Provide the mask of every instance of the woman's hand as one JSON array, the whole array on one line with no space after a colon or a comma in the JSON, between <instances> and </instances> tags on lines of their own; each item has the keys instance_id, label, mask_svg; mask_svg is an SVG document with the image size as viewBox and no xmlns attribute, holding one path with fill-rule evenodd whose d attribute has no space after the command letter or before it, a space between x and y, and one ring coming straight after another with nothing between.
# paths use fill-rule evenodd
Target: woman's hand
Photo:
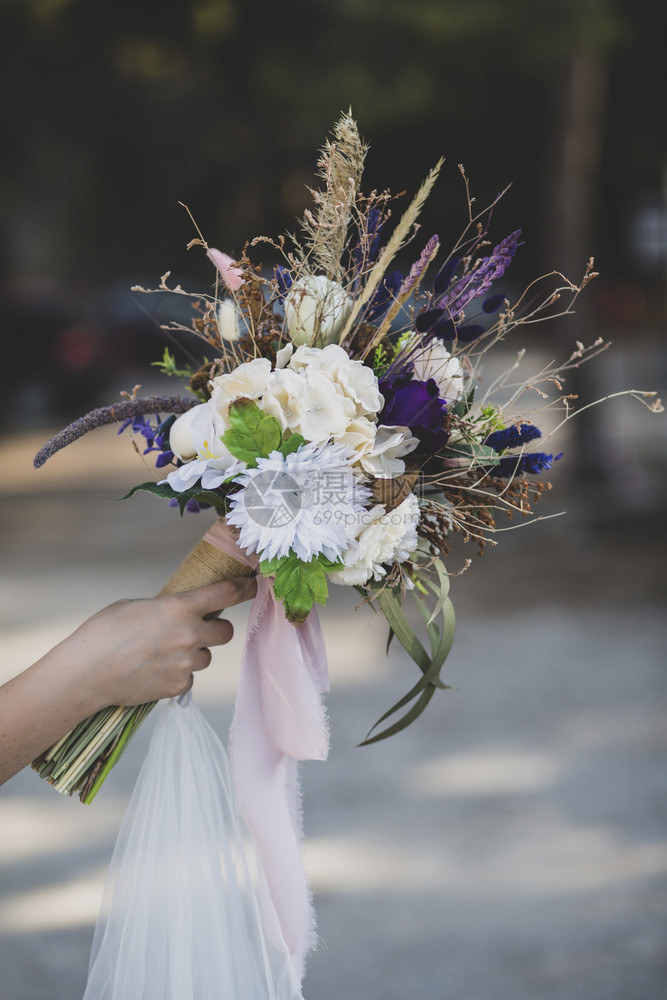
<instances>
[{"instance_id":1,"label":"woman's hand","mask_svg":"<svg viewBox=\"0 0 667 1000\"><path fill-rule=\"evenodd\" d=\"M193 685L193 672L207 667L211 660L210 646L227 644L234 632L230 622L216 617L221 611L256 595L256 580L246 577L213 584L187 593L157 598L119 601L98 612L32 666L0 688L0 785L87 717L110 705L128 706L180 695Z\"/></svg>"},{"instance_id":2,"label":"woman's hand","mask_svg":"<svg viewBox=\"0 0 667 1000\"><path fill-rule=\"evenodd\" d=\"M210 647L227 643L234 633L231 622L216 617L220 612L255 595L257 586L254 578L240 578L214 584L187 593L151 599L120 601L98 612L65 641L69 652L81 665L87 662L88 668L82 681L88 686L96 711L109 705L134 705L182 694L192 686L193 672L207 667L211 661Z\"/></svg>"}]
</instances>

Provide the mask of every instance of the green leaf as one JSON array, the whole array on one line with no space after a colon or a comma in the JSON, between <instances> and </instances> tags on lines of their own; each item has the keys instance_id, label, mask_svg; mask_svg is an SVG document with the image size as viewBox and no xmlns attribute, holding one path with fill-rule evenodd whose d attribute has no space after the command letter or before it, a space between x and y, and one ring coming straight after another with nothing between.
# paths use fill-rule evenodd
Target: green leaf
<instances>
[{"instance_id":1,"label":"green leaf","mask_svg":"<svg viewBox=\"0 0 667 1000\"><path fill-rule=\"evenodd\" d=\"M277 449L283 456L296 452L300 446L306 443L306 439L301 435L297 433L292 433L289 438L284 439Z\"/></svg>"},{"instance_id":2,"label":"green leaf","mask_svg":"<svg viewBox=\"0 0 667 1000\"><path fill-rule=\"evenodd\" d=\"M188 501L192 499L211 505L222 514L226 510L224 497L213 491L205 490L200 484L181 492L176 491L167 483L157 483L150 481L133 487L121 500L130 499L135 493L142 491L150 493L163 499L177 499L181 514L183 515Z\"/></svg>"},{"instance_id":3,"label":"green leaf","mask_svg":"<svg viewBox=\"0 0 667 1000\"><path fill-rule=\"evenodd\" d=\"M443 458L451 460L454 459L466 464L474 462L487 465L490 464L498 464L500 457L493 448L474 440L467 441L457 441L455 444L447 446L441 454Z\"/></svg>"},{"instance_id":4,"label":"green leaf","mask_svg":"<svg viewBox=\"0 0 667 1000\"><path fill-rule=\"evenodd\" d=\"M140 491L148 492L160 497L169 499L179 496L168 483L159 484L153 481L149 481L135 486L124 496L119 500L126 500L130 498Z\"/></svg>"},{"instance_id":5,"label":"green leaf","mask_svg":"<svg viewBox=\"0 0 667 1000\"><path fill-rule=\"evenodd\" d=\"M264 413L254 401L247 398L240 398L231 403L229 411L230 428L222 435L222 441L234 457L245 462L252 467L257 466L257 458L266 457L280 446L282 441L282 434L279 422L273 416Z\"/></svg>"},{"instance_id":6,"label":"green leaf","mask_svg":"<svg viewBox=\"0 0 667 1000\"><path fill-rule=\"evenodd\" d=\"M430 701L435 691L432 687L424 690L417 701L408 712L393 724L374 736L368 736L358 746L367 746L380 741L394 735L404 729L420 716Z\"/></svg>"},{"instance_id":7,"label":"green leaf","mask_svg":"<svg viewBox=\"0 0 667 1000\"><path fill-rule=\"evenodd\" d=\"M261 560L259 566L261 574L266 577L274 576L278 568L286 557L276 556L269 560Z\"/></svg>"},{"instance_id":8,"label":"green leaf","mask_svg":"<svg viewBox=\"0 0 667 1000\"><path fill-rule=\"evenodd\" d=\"M314 563L309 574L308 585L313 595L314 602L325 606L328 594L328 586L324 567L319 563Z\"/></svg>"},{"instance_id":9,"label":"green leaf","mask_svg":"<svg viewBox=\"0 0 667 1000\"><path fill-rule=\"evenodd\" d=\"M423 672L427 670L430 660L427 652L411 628L402 610L399 595L387 587L378 592L376 599L391 629L402 646Z\"/></svg>"},{"instance_id":10,"label":"green leaf","mask_svg":"<svg viewBox=\"0 0 667 1000\"><path fill-rule=\"evenodd\" d=\"M468 413L473 403L475 395L476 387L473 387L467 395L467 396L459 400L449 408L449 412L455 416L461 417Z\"/></svg>"},{"instance_id":11,"label":"green leaf","mask_svg":"<svg viewBox=\"0 0 667 1000\"><path fill-rule=\"evenodd\" d=\"M453 643L455 624L455 618L453 606L448 596L449 580L443 565L437 561L436 568L438 583L426 580L427 586L436 597L435 609L431 612L422 594L416 591L412 593L425 624L430 646L430 655L426 650L409 624L401 607L400 592L383 589L375 596L390 626L390 640L394 634L423 673L407 693L378 719L361 745L367 745L389 737L406 727L422 713L437 688L448 688L441 680L439 674ZM406 708L404 714L378 733L373 733L381 724ZM440 620L439 625L434 624L436 619Z\"/></svg>"},{"instance_id":12,"label":"green leaf","mask_svg":"<svg viewBox=\"0 0 667 1000\"><path fill-rule=\"evenodd\" d=\"M448 596L450 587L449 582L449 578L441 559L436 559L434 564L438 577L440 586L438 594L438 599L427 624L430 625L437 617L440 613L445 600Z\"/></svg>"},{"instance_id":13,"label":"green leaf","mask_svg":"<svg viewBox=\"0 0 667 1000\"><path fill-rule=\"evenodd\" d=\"M260 570L263 576L274 576L274 595L283 602L287 619L294 624L300 624L305 620L314 603L325 604L328 594L328 586L326 578L327 571L340 568L343 562L330 560L321 554L306 562L300 559L291 551L288 556L260 561Z\"/></svg>"},{"instance_id":14,"label":"green leaf","mask_svg":"<svg viewBox=\"0 0 667 1000\"><path fill-rule=\"evenodd\" d=\"M297 602L299 593L303 588L302 562L295 556L290 556L283 561L278 567L275 574L274 590L275 596L286 601L293 600Z\"/></svg>"},{"instance_id":15,"label":"green leaf","mask_svg":"<svg viewBox=\"0 0 667 1000\"><path fill-rule=\"evenodd\" d=\"M193 369L189 366L183 369L177 369L175 357L166 347L161 361L152 362L150 366L159 367L166 376L174 376L184 378L191 378L193 373Z\"/></svg>"}]
</instances>

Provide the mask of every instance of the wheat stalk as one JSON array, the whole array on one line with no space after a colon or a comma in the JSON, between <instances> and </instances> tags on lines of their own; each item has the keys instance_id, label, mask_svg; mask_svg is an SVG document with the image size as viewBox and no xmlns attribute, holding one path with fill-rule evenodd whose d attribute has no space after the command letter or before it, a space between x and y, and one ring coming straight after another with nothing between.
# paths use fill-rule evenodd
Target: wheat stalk
<instances>
[{"instance_id":1,"label":"wheat stalk","mask_svg":"<svg viewBox=\"0 0 667 1000\"><path fill-rule=\"evenodd\" d=\"M318 270L323 271L330 279L340 280L342 273L341 259L345 248L348 229L360 187L367 149L361 140L356 123L349 112L343 114L333 129L333 141L326 140L318 162L318 176L326 183L323 191L311 190L316 207L314 211L306 210L303 225L310 256Z\"/></svg>"},{"instance_id":2,"label":"wheat stalk","mask_svg":"<svg viewBox=\"0 0 667 1000\"><path fill-rule=\"evenodd\" d=\"M395 255L402 247L411 230L439 175L444 160L442 157L429 173L420 187L412 202L399 221L389 241L382 251L378 260L371 270L362 293L355 302L339 340L342 344L352 329L362 309L369 301L375 292Z\"/></svg>"}]
</instances>

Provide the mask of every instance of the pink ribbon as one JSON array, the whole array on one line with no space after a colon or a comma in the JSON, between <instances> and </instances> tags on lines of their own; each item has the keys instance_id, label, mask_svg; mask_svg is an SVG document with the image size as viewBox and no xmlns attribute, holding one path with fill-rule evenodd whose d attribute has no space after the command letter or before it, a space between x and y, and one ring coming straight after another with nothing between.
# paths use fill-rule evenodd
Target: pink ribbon
<instances>
[{"instance_id":1,"label":"pink ribbon","mask_svg":"<svg viewBox=\"0 0 667 1000\"><path fill-rule=\"evenodd\" d=\"M303 976L305 956L315 942L315 924L310 891L301 858L302 825L297 761L310 759L325 760L328 754L328 727L321 695L329 690L326 655L318 617L314 609L300 627L287 622L282 604L275 601L271 581L258 575L257 592L251 611L242 659L240 681L230 735L230 756L239 811L255 839L270 893L299 982ZM234 558L256 569L257 560L238 547L230 530L219 519L203 539Z\"/></svg>"}]
</instances>

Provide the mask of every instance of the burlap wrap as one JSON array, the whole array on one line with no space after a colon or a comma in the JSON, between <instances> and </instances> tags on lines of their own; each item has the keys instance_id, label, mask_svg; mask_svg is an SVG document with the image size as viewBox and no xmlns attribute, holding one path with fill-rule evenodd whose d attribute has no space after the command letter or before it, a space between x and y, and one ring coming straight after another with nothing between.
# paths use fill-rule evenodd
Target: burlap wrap
<instances>
[{"instance_id":1,"label":"burlap wrap","mask_svg":"<svg viewBox=\"0 0 667 1000\"><path fill-rule=\"evenodd\" d=\"M203 538L194 547L179 567L160 590L158 597L185 592L223 580L253 575L253 570L246 564L235 559Z\"/></svg>"}]
</instances>

